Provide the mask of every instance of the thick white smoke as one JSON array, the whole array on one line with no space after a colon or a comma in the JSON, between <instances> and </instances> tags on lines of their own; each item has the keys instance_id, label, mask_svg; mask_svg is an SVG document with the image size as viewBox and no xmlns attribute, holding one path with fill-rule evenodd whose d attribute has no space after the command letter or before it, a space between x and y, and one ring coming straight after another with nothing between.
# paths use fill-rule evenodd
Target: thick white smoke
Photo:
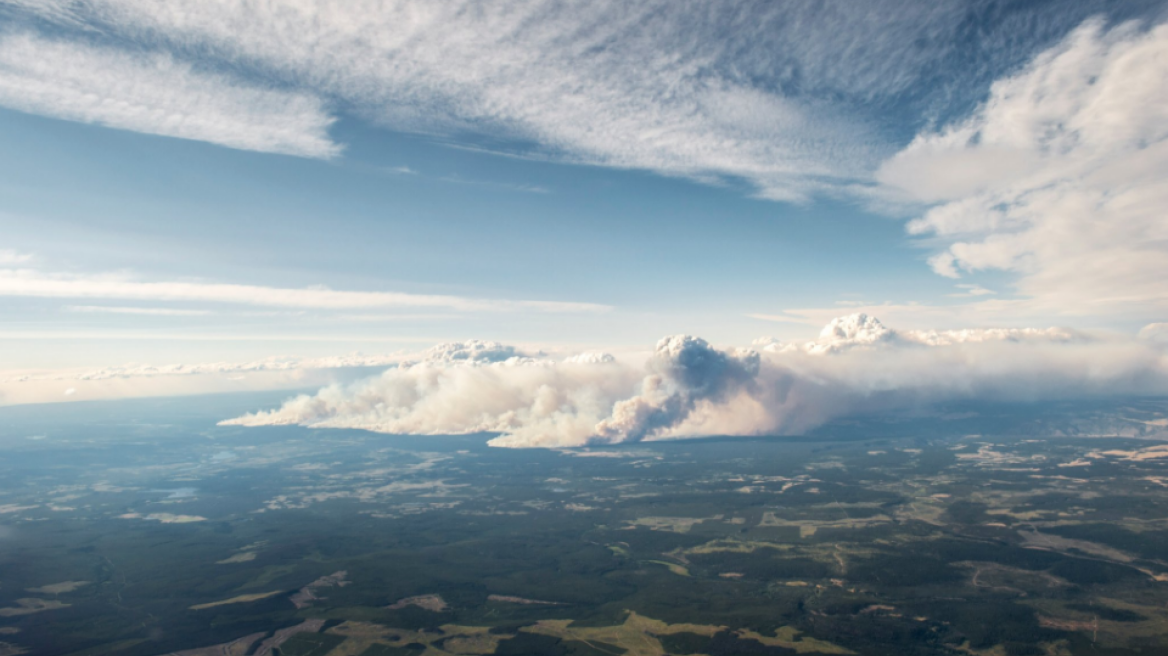
<instances>
[{"instance_id":1,"label":"thick white smoke","mask_svg":"<svg viewBox=\"0 0 1168 656\"><path fill-rule=\"evenodd\" d=\"M511 447L560 447L701 435L797 434L847 414L923 407L954 400L1028 401L1110 395L1168 393L1168 345L1156 340L1093 337L1061 329L1006 329L943 331L896 331L863 314L834 319L814 341L794 345L760 339L761 352L747 349L720 350L693 336L662 338L644 367L632 367L604 353L585 353L560 361L522 354L513 348L489 342L439 345L415 362L405 362L373 378L296 397L275 410L259 412L222 422L233 425L297 425L359 429L402 434L503 433L490 444Z\"/></svg>"},{"instance_id":2,"label":"thick white smoke","mask_svg":"<svg viewBox=\"0 0 1168 656\"><path fill-rule=\"evenodd\" d=\"M376 376L347 385L331 385L312 395L299 395L275 410L250 414L222 423L232 425L303 425L317 427L355 428L394 434L457 434L479 432L501 432L520 445L541 446L576 445L585 443L594 435L596 424L610 412L614 403L630 396L642 376L605 353L585 353L560 361L528 356L507 345L472 340L464 343L441 344L427 351L419 361L402 363Z\"/></svg>"},{"instance_id":3,"label":"thick white smoke","mask_svg":"<svg viewBox=\"0 0 1168 656\"><path fill-rule=\"evenodd\" d=\"M760 355L753 350L739 349L729 353L716 350L702 339L688 336L662 338L648 364L650 374L642 381L639 395L616 403L611 416L595 426L595 440L606 442L636 441L676 425L692 415L698 403L720 404L753 387L760 368Z\"/></svg>"}]
</instances>

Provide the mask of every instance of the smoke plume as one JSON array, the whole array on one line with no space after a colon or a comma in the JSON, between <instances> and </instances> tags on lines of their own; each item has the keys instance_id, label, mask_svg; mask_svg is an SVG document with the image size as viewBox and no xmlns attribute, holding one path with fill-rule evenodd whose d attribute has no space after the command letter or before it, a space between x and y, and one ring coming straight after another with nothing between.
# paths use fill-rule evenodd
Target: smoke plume
<instances>
[{"instance_id":1,"label":"smoke plume","mask_svg":"<svg viewBox=\"0 0 1168 656\"><path fill-rule=\"evenodd\" d=\"M755 341L760 351L738 348L719 349L692 335L662 338L644 366L630 366L605 353L583 353L560 361L490 342L443 343L414 361L403 362L377 376L347 385L335 385L286 401L279 409L257 412L223 422L242 426L283 425L363 429L396 434L501 433L490 444L509 447L563 447L704 435L798 434L848 414L894 411L956 401L1032 401L1168 392L1168 345L1160 340L1092 336L1063 329L984 329L949 331L896 331L863 314L834 319L814 341L786 344L770 338Z\"/></svg>"}]
</instances>

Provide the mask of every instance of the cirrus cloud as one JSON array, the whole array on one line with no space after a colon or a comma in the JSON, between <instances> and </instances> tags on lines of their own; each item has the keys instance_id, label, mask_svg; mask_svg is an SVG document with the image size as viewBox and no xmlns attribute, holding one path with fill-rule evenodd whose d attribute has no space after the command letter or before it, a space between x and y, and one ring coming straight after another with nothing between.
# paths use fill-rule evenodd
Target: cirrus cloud
<instances>
[{"instance_id":1,"label":"cirrus cloud","mask_svg":"<svg viewBox=\"0 0 1168 656\"><path fill-rule=\"evenodd\" d=\"M870 1L814 0L700 2L663 0L637 2L526 0L283 0L277 3L242 0L2 0L20 16L92 42L102 34L112 49L127 44L167 57L240 71L240 80L275 79L310 98L331 98L360 118L395 129L449 135L485 134L494 144L509 140L529 144L510 152L557 160L639 169L709 181L730 177L746 180L762 197L796 201L864 179L897 144L886 132L928 123L951 105L960 108L980 94L994 73L1013 66L1084 18L1094 5L1089 1L1055 11L1022 5L1001 12L993 0ZM143 78L131 65L111 68L110 106L141 87L117 82ZM164 105L167 90L144 86L142 107ZM71 103L55 98L37 110L66 117ZM263 112L265 103L244 106L246 117Z\"/></svg>"},{"instance_id":2,"label":"cirrus cloud","mask_svg":"<svg viewBox=\"0 0 1168 656\"><path fill-rule=\"evenodd\" d=\"M152 134L202 141L239 149L329 159L342 151L328 136L328 127L335 121L317 95L258 85L197 68L166 53L129 52L82 42L50 39L33 33L0 33L0 106L36 114Z\"/></svg>"}]
</instances>

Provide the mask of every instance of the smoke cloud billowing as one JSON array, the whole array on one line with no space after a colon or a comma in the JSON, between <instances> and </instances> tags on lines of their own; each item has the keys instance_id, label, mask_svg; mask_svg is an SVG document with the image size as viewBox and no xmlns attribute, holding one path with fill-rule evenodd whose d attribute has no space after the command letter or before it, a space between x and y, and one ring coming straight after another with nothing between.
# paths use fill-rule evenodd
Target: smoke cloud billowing
<instances>
[{"instance_id":1,"label":"smoke cloud billowing","mask_svg":"<svg viewBox=\"0 0 1168 656\"><path fill-rule=\"evenodd\" d=\"M1095 337L1063 329L987 329L948 331L895 331L874 318L859 314L833 320L815 341L785 344L772 339L755 340L758 349L718 349L694 336L673 336L660 340L645 366L631 366L603 353L583 353L561 361L523 353L509 346L479 341L438 345L416 361L404 362L380 375L348 385L335 385L291 399L278 409L250 414L223 422L234 426L289 425L362 429L397 434L456 434L487 431L502 433L490 444L509 447L563 447L704 435L798 434L849 414L915 409L957 400L1034 401L1130 394L1168 394L1168 346L1162 340Z\"/></svg>"},{"instance_id":2,"label":"smoke cloud billowing","mask_svg":"<svg viewBox=\"0 0 1168 656\"><path fill-rule=\"evenodd\" d=\"M693 413L698 403L723 404L733 396L751 389L760 370L760 355L746 348L724 353L715 349L704 340L689 336L675 336L662 339L658 344L648 364L650 374L642 381L639 395L616 403L610 417L598 423L595 428L595 440L607 442L638 441L659 431L667 430L683 421Z\"/></svg>"}]
</instances>

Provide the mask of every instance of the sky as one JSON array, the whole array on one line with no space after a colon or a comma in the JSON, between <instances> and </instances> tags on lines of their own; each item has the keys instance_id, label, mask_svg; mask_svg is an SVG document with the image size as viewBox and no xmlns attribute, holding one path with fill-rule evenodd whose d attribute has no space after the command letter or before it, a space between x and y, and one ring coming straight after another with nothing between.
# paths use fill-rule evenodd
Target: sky
<instances>
[{"instance_id":1,"label":"sky","mask_svg":"<svg viewBox=\"0 0 1168 656\"><path fill-rule=\"evenodd\" d=\"M1014 375L1079 376L1075 393L1098 393L1101 379L1123 390L1159 391L1168 320L1168 3L1145 1L1006 2L985 0L638 2L307 0L0 0L0 404L340 385L342 402L386 367L451 361L435 343L473 349L477 338L510 349L506 358L454 358L458 366L521 359L547 368L583 353L609 353L626 368L601 383L587 375L510 384L589 390L591 401L570 406L571 429L520 421L536 443L549 431L611 441L727 428L729 422L691 414L745 395L761 406L779 406L752 387L772 368L831 378L824 365L859 376L838 384L867 399L877 382L856 372L909 347L917 360L894 387L915 389L954 366L1011 357L1032 367ZM687 353L706 353L732 382L704 387L674 369ZM513 430L507 403L444 430ZM808 427L820 418L798 421L762 412L743 432ZM327 421L428 432L434 424L340 419L334 407ZM1006 342L1025 353L948 351ZM632 412L645 425L614 429L618 411ZM967 371L957 387L995 386ZM464 393L479 397L505 383L489 380ZM294 412L278 420L305 424L324 416ZM753 349L762 364L754 369L735 348ZM530 410L530 389L515 403Z\"/></svg>"}]
</instances>

